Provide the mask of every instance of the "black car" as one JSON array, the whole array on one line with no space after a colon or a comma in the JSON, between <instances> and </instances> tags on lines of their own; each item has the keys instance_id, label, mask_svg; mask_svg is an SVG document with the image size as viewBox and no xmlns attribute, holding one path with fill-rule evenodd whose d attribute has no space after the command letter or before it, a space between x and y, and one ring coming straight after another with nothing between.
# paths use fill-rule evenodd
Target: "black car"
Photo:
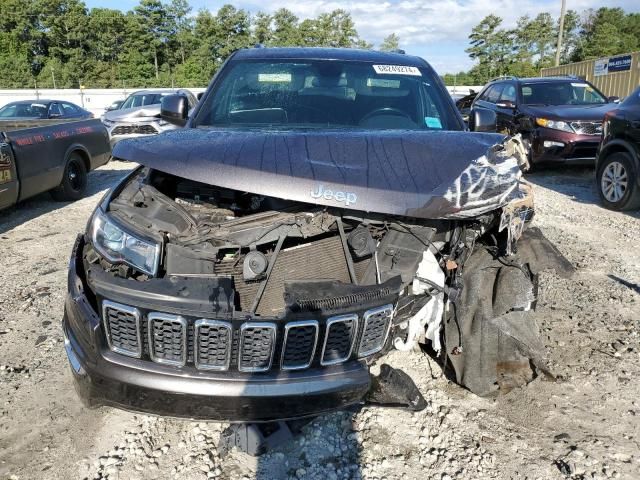
<instances>
[{"instance_id":1,"label":"black car","mask_svg":"<svg viewBox=\"0 0 640 480\"><path fill-rule=\"evenodd\" d=\"M593 84L575 77L547 77L531 78L501 77L488 83L473 101L472 109L486 109L496 112L498 131L514 134L521 133L530 150L530 165L534 166L545 163L568 163L593 164L602 133L602 122L605 114L616 107L617 97L606 98Z\"/></svg>"},{"instance_id":2,"label":"black car","mask_svg":"<svg viewBox=\"0 0 640 480\"><path fill-rule=\"evenodd\" d=\"M94 118L92 113L68 101L37 99L39 100L26 100L11 102L0 108L0 121L40 120L55 119L85 119Z\"/></svg>"},{"instance_id":3,"label":"black car","mask_svg":"<svg viewBox=\"0 0 640 480\"><path fill-rule=\"evenodd\" d=\"M110 150L107 131L98 119L86 119L70 122L58 122L46 125L4 131L4 126L0 121L0 210L46 191L50 191L55 200L77 200L82 197L87 187L89 172L105 164L110 159Z\"/></svg>"},{"instance_id":4,"label":"black car","mask_svg":"<svg viewBox=\"0 0 640 480\"><path fill-rule=\"evenodd\" d=\"M510 374L499 367L506 362L518 373L531 368L536 345L523 348L502 330L516 322L527 338L537 338L531 318L538 267L512 268L555 256L540 249L545 239L523 230L534 209L530 188L520 175L527 155L517 142L494 133L469 133L438 75L424 59L402 54L350 49L290 48L239 49L223 66L192 113L186 96L172 95L162 99L161 118L185 128L118 142L113 157L141 164L102 199L73 249L63 324L66 350L79 393L88 405L110 405L159 414L236 421L266 421L313 415L362 402L373 388L368 366L389 350L409 351L420 342L430 342L457 374L458 381L480 395L494 393ZM487 111L474 122L485 129L491 116Z\"/></svg>"},{"instance_id":5,"label":"black car","mask_svg":"<svg viewBox=\"0 0 640 480\"><path fill-rule=\"evenodd\" d=\"M458 98L454 98L457 107L460 112L465 123L468 123L472 105L474 101L478 94L475 90L470 90L469 94L461 96Z\"/></svg>"},{"instance_id":6,"label":"black car","mask_svg":"<svg viewBox=\"0 0 640 480\"><path fill-rule=\"evenodd\" d=\"M605 115L603 138L597 157L596 172L598 191L604 205L608 208L615 210L628 210L640 208L640 88L638 88L620 104L618 108Z\"/></svg>"}]
</instances>

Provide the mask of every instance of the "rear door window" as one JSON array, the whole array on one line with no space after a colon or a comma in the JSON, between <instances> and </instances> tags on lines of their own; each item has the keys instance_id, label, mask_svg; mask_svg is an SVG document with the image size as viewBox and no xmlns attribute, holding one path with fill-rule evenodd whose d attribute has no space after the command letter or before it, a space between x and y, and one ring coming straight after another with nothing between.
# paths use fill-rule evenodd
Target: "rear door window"
<instances>
[{"instance_id":1,"label":"rear door window","mask_svg":"<svg viewBox=\"0 0 640 480\"><path fill-rule=\"evenodd\" d=\"M73 105L69 103L62 103L62 106L65 116L70 117L72 117L80 115L80 112L78 108L77 108Z\"/></svg>"}]
</instances>

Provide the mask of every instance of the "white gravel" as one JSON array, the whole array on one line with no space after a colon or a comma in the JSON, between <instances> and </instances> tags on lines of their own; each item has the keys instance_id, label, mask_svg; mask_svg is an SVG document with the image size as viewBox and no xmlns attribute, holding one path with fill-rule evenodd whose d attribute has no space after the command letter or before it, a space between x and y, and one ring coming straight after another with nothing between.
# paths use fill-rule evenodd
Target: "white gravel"
<instances>
[{"instance_id":1,"label":"white gravel","mask_svg":"<svg viewBox=\"0 0 640 480\"><path fill-rule=\"evenodd\" d=\"M74 204L55 203L45 194L0 214L0 385L0 479L276 479L280 478L339 479L579 479L638 478L640 467L640 214L610 212L598 206L590 169L575 169L538 173L529 177L535 185L537 216L534 221L578 269L574 279L565 280L549 272L542 277L538 313L556 380L536 379L532 384L495 399L481 399L445 379L436 363L422 352L393 352L384 360L412 375L430 405L420 413L366 407L354 412L341 412L316 418L295 441L256 459L235 450L221 459L216 448L224 424L167 419L109 409L85 410L75 396L63 348L60 322L65 293L67 260L76 234L83 230L89 215L104 191L133 166L115 161L90 175L90 196Z\"/></svg>"}]
</instances>

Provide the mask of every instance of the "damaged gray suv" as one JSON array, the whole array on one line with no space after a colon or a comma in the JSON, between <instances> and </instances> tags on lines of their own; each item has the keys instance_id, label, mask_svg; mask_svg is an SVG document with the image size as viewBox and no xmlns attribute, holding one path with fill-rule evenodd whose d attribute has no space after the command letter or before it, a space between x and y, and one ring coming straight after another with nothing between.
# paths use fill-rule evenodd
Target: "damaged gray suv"
<instances>
[{"instance_id":1,"label":"damaged gray suv","mask_svg":"<svg viewBox=\"0 0 640 480\"><path fill-rule=\"evenodd\" d=\"M530 315L535 304L536 274L558 252L534 229L524 229L534 212L531 191L520 175L527 157L518 140L491 133L469 132L437 75L423 59L406 55L347 49L256 48L239 50L226 62L189 118L186 98L172 95L163 100L162 118L186 128L150 137L119 142L113 156L141 165L104 196L73 248L63 324L66 349L79 394L89 406L109 405L156 414L233 421L267 421L309 416L364 402L374 382L367 367L390 350L429 349L462 385L483 396L532 378L544 366L535 323ZM487 128L487 118L477 117L475 127Z\"/></svg>"}]
</instances>

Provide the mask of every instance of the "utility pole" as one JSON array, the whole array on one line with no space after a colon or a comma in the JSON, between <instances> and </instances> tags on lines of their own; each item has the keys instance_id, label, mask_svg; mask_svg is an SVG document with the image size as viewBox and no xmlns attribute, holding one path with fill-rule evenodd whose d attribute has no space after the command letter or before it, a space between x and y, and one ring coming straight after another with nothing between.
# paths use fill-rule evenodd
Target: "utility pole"
<instances>
[{"instance_id":1,"label":"utility pole","mask_svg":"<svg viewBox=\"0 0 640 480\"><path fill-rule=\"evenodd\" d=\"M54 70L52 66L51 67L51 72L53 84L53 88L55 89L57 88L56 83L54 72Z\"/></svg>"},{"instance_id":2,"label":"utility pole","mask_svg":"<svg viewBox=\"0 0 640 480\"><path fill-rule=\"evenodd\" d=\"M560 58L562 46L563 37L564 29L564 23L566 7L566 0L562 0L558 36L556 53L555 60L555 66L559 66L560 62Z\"/></svg>"}]
</instances>

